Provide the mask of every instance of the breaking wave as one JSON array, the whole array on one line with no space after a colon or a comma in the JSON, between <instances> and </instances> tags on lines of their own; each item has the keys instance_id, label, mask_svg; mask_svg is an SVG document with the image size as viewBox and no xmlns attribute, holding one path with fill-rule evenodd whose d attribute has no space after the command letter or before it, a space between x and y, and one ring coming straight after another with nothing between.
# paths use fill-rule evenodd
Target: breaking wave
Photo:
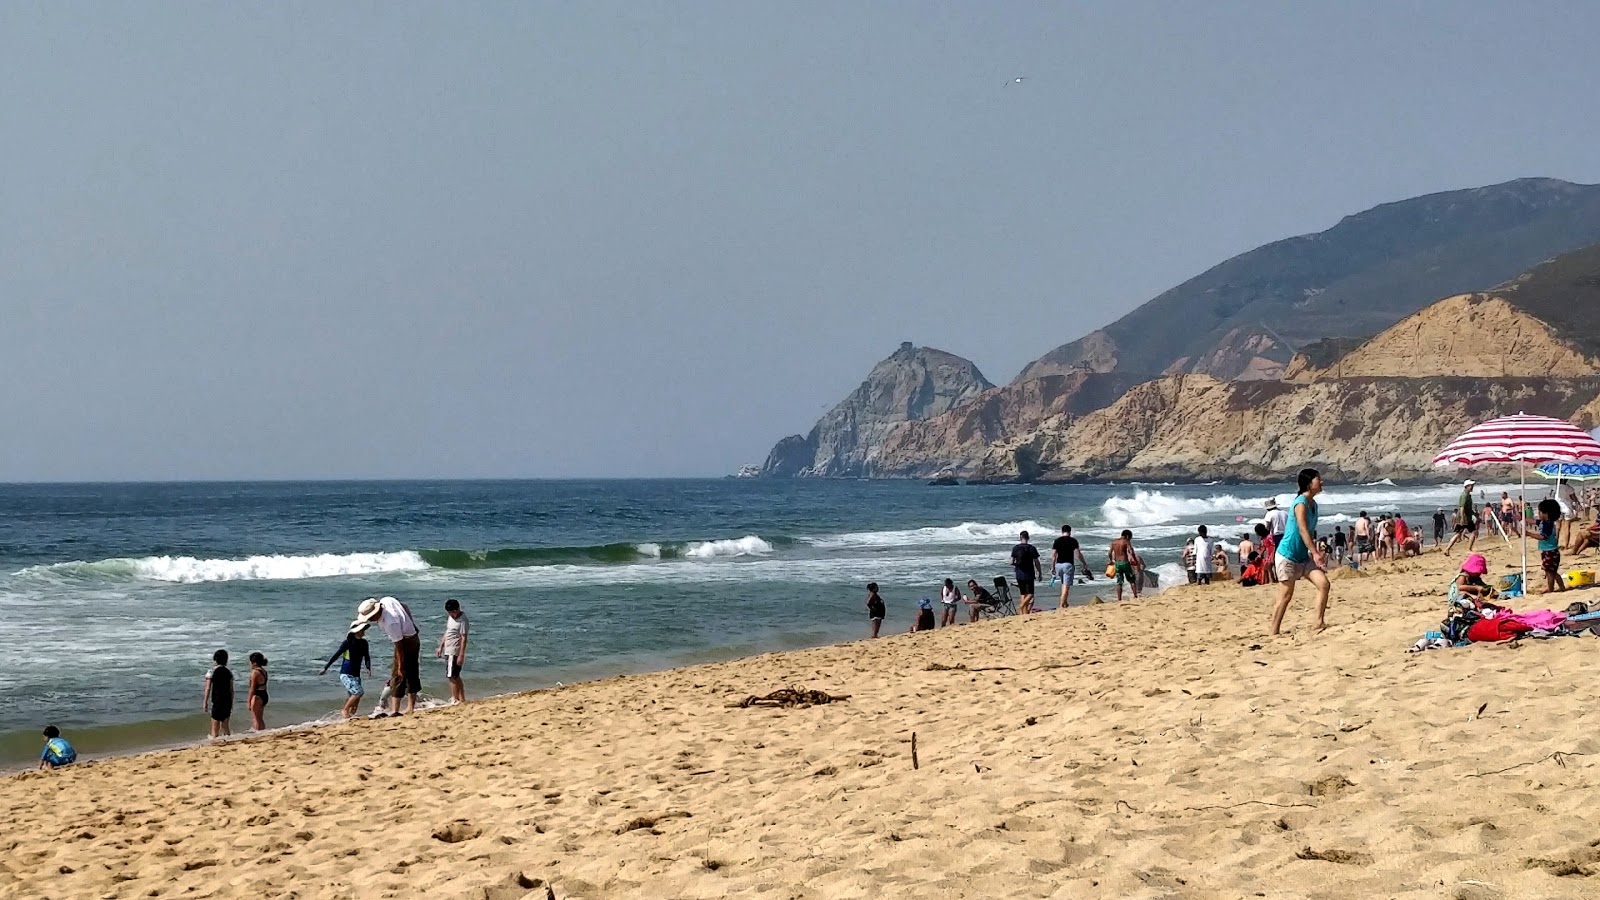
<instances>
[{"instance_id":1,"label":"breaking wave","mask_svg":"<svg viewBox=\"0 0 1600 900\"><path fill-rule=\"evenodd\" d=\"M984 544L1015 541L1020 531L1026 530L1036 539L1050 534L1054 529L1037 521L1027 520L994 524L988 523L966 522L953 526L851 533L807 538L803 539L807 544L825 549L866 548L953 544Z\"/></svg>"},{"instance_id":2,"label":"breaking wave","mask_svg":"<svg viewBox=\"0 0 1600 900\"><path fill-rule=\"evenodd\" d=\"M16 573L19 578L42 577L64 580L111 579L146 580L185 584L253 580L292 580L426 570L429 566L416 551L306 555L302 556L268 555L253 556L242 559L202 559L184 556L155 556L139 558L116 558L93 562L70 562L31 567Z\"/></svg>"}]
</instances>

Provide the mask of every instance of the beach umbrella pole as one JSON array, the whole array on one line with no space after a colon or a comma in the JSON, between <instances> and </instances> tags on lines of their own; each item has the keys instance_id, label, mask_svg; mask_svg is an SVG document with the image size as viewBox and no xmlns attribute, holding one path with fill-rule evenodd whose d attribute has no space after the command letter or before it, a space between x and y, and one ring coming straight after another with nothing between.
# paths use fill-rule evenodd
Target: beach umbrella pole
<instances>
[{"instance_id":1,"label":"beach umbrella pole","mask_svg":"<svg viewBox=\"0 0 1600 900\"><path fill-rule=\"evenodd\" d=\"M1526 521L1520 530L1521 544L1522 588L1525 597L1530 593L1529 586L1527 579ZM1526 515L1526 470L1525 462L1519 460L1519 474L1521 482L1521 510L1524 516Z\"/></svg>"}]
</instances>

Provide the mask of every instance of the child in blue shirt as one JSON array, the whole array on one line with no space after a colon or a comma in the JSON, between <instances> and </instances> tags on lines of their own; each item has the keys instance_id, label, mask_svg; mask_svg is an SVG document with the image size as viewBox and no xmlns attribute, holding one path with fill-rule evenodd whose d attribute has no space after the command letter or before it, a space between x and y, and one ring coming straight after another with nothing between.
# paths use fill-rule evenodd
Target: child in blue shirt
<instances>
[{"instance_id":1,"label":"child in blue shirt","mask_svg":"<svg viewBox=\"0 0 1600 900\"><path fill-rule=\"evenodd\" d=\"M74 763L76 759L76 751L67 740L61 737L60 730L54 725L47 725L42 732L46 740L39 764L40 769L54 769Z\"/></svg>"}]
</instances>

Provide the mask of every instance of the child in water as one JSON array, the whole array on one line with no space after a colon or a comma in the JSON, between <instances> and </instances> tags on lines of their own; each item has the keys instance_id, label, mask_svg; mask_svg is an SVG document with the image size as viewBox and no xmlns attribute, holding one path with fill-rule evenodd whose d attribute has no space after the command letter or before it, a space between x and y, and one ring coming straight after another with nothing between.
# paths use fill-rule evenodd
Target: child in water
<instances>
[{"instance_id":1,"label":"child in water","mask_svg":"<svg viewBox=\"0 0 1600 900\"><path fill-rule=\"evenodd\" d=\"M252 723L252 730L259 731L265 730L264 709L268 702L267 683L268 685L267 658L261 652L252 652L248 658L252 668L248 688L247 707L251 715Z\"/></svg>"},{"instance_id":2,"label":"child in water","mask_svg":"<svg viewBox=\"0 0 1600 900\"><path fill-rule=\"evenodd\" d=\"M335 660L340 661L340 681L347 693L347 699L342 710L342 718L349 719L355 715L364 691L360 672L364 664L368 676L372 675L370 649L364 636L368 626L360 625L352 629L319 674L325 674Z\"/></svg>"},{"instance_id":3,"label":"child in water","mask_svg":"<svg viewBox=\"0 0 1600 900\"><path fill-rule=\"evenodd\" d=\"M214 739L231 734L230 718L234 700L233 676L227 665L229 654L225 649L219 649L213 656L215 666L205 675L202 707L210 716L210 737Z\"/></svg>"}]
</instances>

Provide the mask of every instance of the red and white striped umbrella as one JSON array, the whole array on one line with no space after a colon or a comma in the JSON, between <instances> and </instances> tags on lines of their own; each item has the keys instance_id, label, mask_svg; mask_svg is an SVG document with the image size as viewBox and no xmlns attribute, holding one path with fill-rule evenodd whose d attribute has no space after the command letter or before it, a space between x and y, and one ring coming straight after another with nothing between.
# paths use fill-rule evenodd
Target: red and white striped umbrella
<instances>
[{"instance_id":1,"label":"red and white striped umbrella","mask_svg":"<svg viewBox=\"0 0 1600 900\"><path fill-rule=\"evenodd\" d=\"M1468 430L1449 445L1433 459L1434 466L1516 463L1522 482L1522 500L1526 503L1526 465L1583 460L1600 460L1600 443L1590 434L1563 420L1519 413L1488 421ZM1527 528L1520 529L1522 551L1522 588L1527 591Z\"/></svg>"},{"instance_id":2,"label":"red and white striped umbrella","mask_svg":"<svg viewBox=\"0 0 1600 900\"><path fill-rule=\"evenodd\" d=\"M1588 433L1563 420L1519 413L1487 421L1470 429L1452 442L1432 460L1434 466L1509 463L1532 464L1590 459L1600 460L1600 443Z\"/></svg>"}]
</instances>

